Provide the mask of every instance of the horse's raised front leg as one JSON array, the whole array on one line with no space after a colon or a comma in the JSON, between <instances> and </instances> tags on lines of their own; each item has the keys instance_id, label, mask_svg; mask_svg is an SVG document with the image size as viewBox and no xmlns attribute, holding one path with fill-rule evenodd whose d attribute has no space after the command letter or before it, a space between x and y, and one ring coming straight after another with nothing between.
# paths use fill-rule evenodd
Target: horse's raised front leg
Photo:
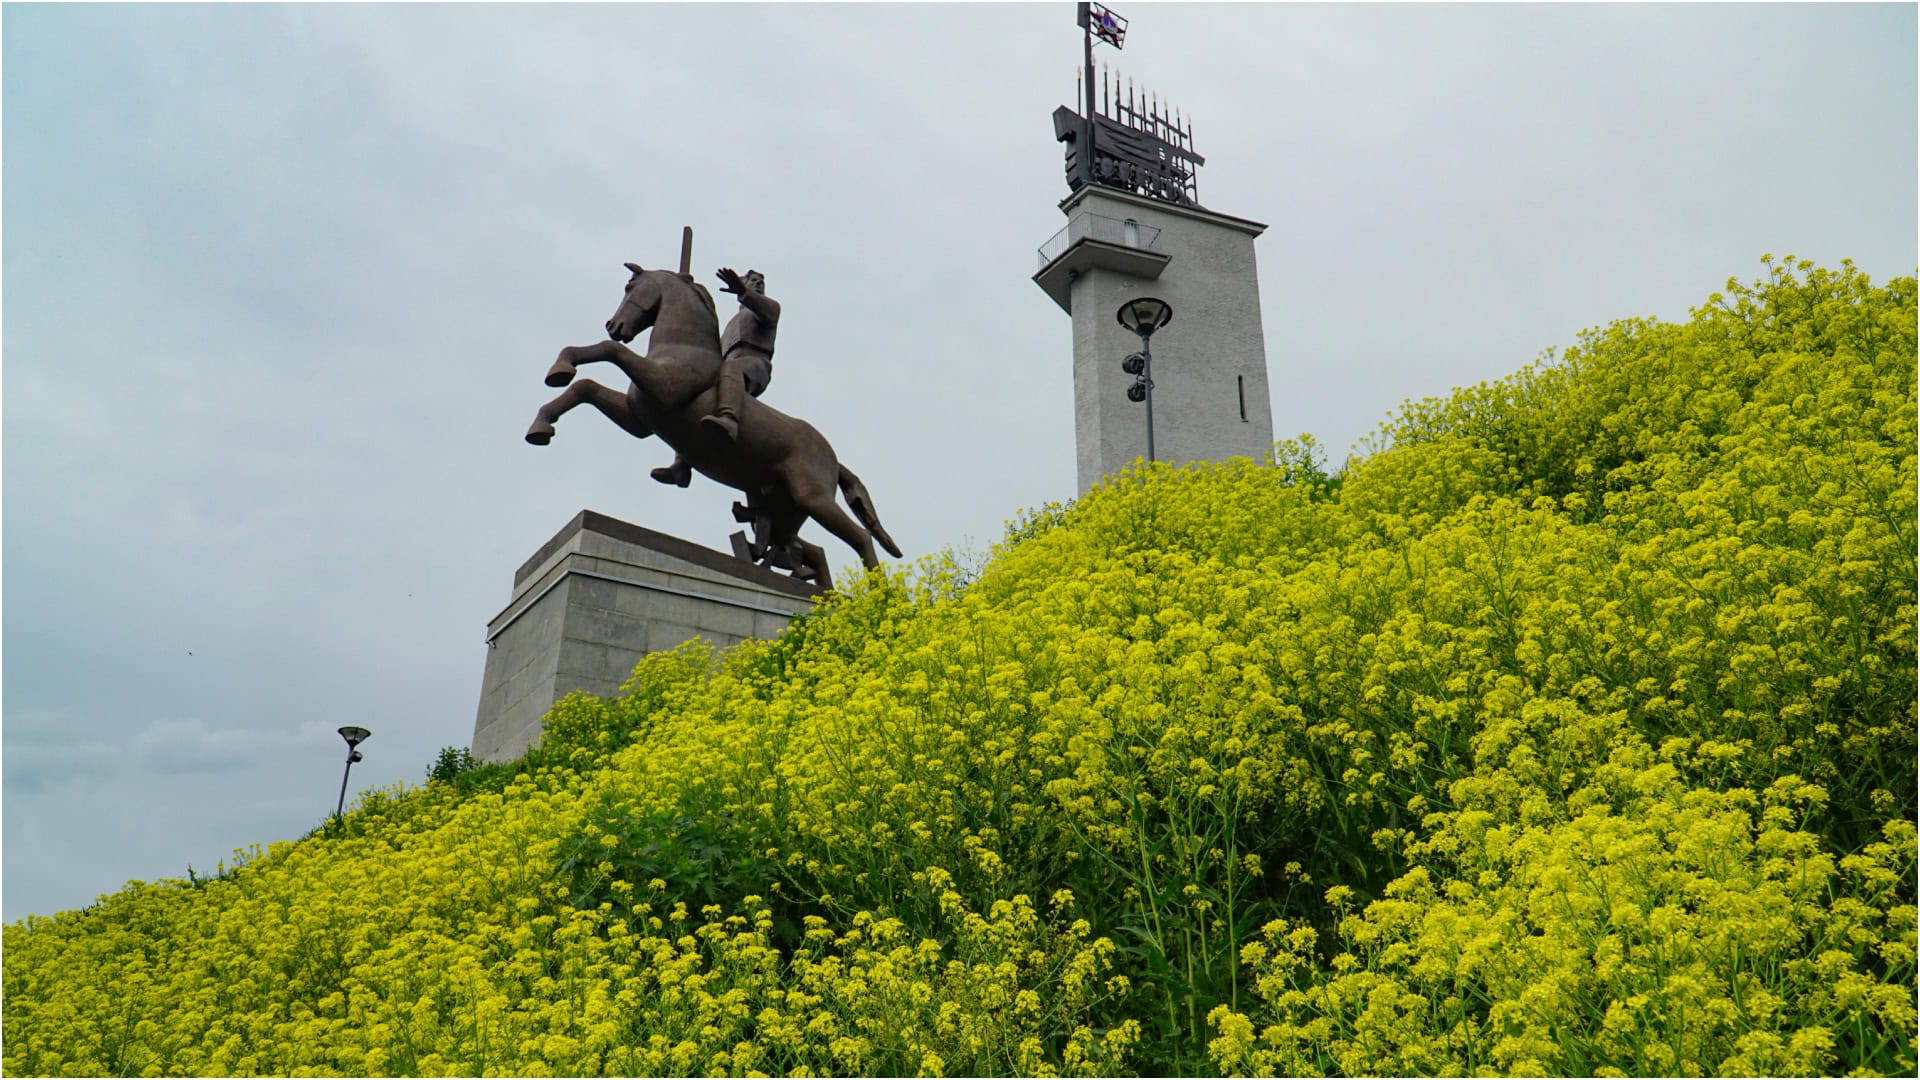
<instances>
[{"instance_id":1,"label":"horse's raised front leg","mask_svg":"<svg viewBox=\"0 0 1920 1080\"><path fill-rule=\"evenodd\" d=\"M642 356L621 343L609 339L590 346L566 346L561 349L557 358L544 377L545 383L551 387L564 387L569 385L575 377L577 367L584 363L610 362L619 366L632 382L645 382L638 373L642 370Z\"/></svg>"},{"instance_id":2,"label":"horse's raised front leg","mask_svg":"<svg viewBox=\"0 0 1920 1080\"><path fill-rule=\"evenodd\" d=\"M626 395L587 379L574 383L558 396L541 407L536 414L536 419L525 434L526 441L535 445L548 445L554 436L554 422L577 405L589 403L622 428L638 438L646 438L653 432L628 409Z\"/></svg>"}]
</instances>

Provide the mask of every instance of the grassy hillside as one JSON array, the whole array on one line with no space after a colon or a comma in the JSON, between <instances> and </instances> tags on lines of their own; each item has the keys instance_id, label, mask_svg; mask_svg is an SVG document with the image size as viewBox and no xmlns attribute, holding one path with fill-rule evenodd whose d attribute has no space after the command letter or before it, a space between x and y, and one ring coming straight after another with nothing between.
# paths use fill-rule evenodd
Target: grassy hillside
<instances>
[{"instance_id":1,"label":"grassy hillside","mask_svg":"<svg viewBox=\"0 0 1920 1080\"><path fill-rule=\"evenodd\" d=\"M1022 520L977 574L943 562L858 584L775 643L649 656L618 699L568 698L529 760L365 797L336 829L264 850L218 881L136 885L86 910L4 928L4 1062L6 1073L1211 1073L1912 1074L1915 1066L1916 285L1788 261L1703 303L1688 323L1619 322L1509 379L1404 408L1367 458L1329 477L1310 442L1282 443L1275 466L1144 467Z\"/></svg>"}]
</instances>

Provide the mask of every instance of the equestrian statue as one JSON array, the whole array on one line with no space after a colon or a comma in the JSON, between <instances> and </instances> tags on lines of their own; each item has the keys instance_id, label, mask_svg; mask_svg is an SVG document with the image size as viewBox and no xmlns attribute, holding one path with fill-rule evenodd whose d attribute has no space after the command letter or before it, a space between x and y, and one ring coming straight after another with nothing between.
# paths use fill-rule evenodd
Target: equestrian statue
<instances>
[{"instance_id":1,"label":"equestrian statue","mask_svg":"<svg viewBox=\"0 0 1920 1080\"><path fill-rule=\"evenodd\" d=\"M590 404L637 439L657 435L677 452L674 464L651 471L659 482L685 487L694 471L745 493L746 502L733 505L734 518L753 527L752 540L736 532L732 545L739 558L787 570L828 590L832 585L824 550L798 537L800 526L810 517L852 547L867 568L877 566L874 541L896 558L902 554L880 522L864 483L838 460L831 446L815 428L758 400L771 378L771 358L780 305L765 296L765 277L751 270L744 277L725 267L717 273L729 293L739 296L741 308L721 336L713 295L690 274L691 228L684 230L679 273L625 264L631 274L617 309L605 325L610 339L593 345L564 347L544 378L547 385L566 389L539 409L524 438L534 446L552 441L555 421L577 405ZM595 361L615 364L631 381L624 393L576 375L577 366ZM644 355L626 345L648 328L652 332ZM835 501L836 487L854 513L851 517Z\"/></svg>"}]
</instances>

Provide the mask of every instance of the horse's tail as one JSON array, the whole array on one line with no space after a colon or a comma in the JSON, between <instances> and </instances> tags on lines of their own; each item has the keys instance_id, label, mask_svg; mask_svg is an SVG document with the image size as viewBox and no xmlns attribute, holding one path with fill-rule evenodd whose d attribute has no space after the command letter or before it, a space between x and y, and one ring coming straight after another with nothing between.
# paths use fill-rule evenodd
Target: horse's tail
<instances>
[{"instance_id":1,"label":"horse's tail","mask_svg":"<svg viewBox=\"0 0 1920 1080\"><path fill-rule=\"evenodd\" d=\"M842 463L838 468L838 485L845 499L862 525L881 545L887 552L896 558L902 558L903 554L881 524L872 504L871 497L861 480Z\"/></svg>"}]
</instances>

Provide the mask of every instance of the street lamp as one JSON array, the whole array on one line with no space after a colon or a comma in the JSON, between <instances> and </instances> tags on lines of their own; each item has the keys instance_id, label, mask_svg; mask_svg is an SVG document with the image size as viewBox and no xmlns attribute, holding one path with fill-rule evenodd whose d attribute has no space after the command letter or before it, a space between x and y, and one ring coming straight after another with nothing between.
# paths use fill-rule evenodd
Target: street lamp
<instances>
[{"instance_id":1,"label":"street lamp","mask_svg":"<svg viewBox=\"0 0 1920 1080\"><path fill-rule=\"evenodd\" d=\"M371 733L368 729L356 726L342 726L337 730L347 743L349 750L338 802L336 808L336 819L340 817L344 803L344 797L352 764L363 760L363 756L357 749L357 745L369 737Z\"/></svg>"},{"instance_id":2,"label":"street lamp","mask_svg":"<svg viewBox=\"0 0 1920 1080\"><path fill-rule=\"evenodd\" d=\"M1154 332L1171 323L1172 307L1163 300L1153 297L1141 297L1124 302L1116 312L1119 323L1139 336L1142 343L1141 352L1129 355L1123 362L1123 370L1138 377L1127 391L1130 401L1145 401L1147 426L1147 456L1149 461L1155 460L1153 428L1150 338Z\"/></svg>"}]
</instances>

